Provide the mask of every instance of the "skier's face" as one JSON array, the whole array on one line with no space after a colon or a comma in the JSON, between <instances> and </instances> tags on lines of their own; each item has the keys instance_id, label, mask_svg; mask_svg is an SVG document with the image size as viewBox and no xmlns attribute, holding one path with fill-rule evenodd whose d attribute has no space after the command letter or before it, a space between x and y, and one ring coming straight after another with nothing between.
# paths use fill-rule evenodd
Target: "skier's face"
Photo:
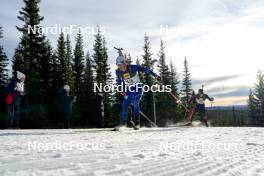
<instances>
[{"instance_id":1,"label":"skier's face","mask_svg":"<svg viewBox=\"0 0 264 176\"><path fill-rule=\"evenodd\" d=\"M124 72L125 70L126 72L126 64L121 64L117 66L119 67L119 69Z\"/></svg>"}]
</instances>

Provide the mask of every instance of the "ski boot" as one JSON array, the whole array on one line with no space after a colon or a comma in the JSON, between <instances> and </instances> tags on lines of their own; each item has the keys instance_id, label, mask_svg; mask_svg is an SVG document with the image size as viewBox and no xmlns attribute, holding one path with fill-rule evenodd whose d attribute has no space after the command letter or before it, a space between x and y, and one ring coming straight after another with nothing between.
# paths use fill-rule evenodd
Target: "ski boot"
<instances>
[{"instance_id":1,"label":"ski boot","mask_svg":"<svg viewBox=\"0 0 264 176\"><path fill-rule=\"evenodd\" d=\"M206 117L205 115L204 119L204 123L206 127L209 127L207 115Z\"/></svg>"},{"instance_id":2,"label":"ski boot","mask_svg":"<svg viewBox=\"0 0 264 176\"><path fill-rule=\"evenodd\" d=\"M138 130L140 128L140 124L138 120L136 121L131 121L131 124L134 130Z\"/></svg>"}]
</instances>

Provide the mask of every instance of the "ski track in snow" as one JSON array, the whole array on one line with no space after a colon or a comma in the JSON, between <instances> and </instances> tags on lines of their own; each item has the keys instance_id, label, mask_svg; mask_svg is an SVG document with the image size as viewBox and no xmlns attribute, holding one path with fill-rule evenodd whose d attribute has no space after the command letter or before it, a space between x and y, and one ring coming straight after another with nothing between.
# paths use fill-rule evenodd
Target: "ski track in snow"
<instances>
[{"instance_id":1,"label":"ski track in snow","mask_svg":"<svg viewBox=\"0 0 264 176\"><path fill-rule=\"evenodd\" d=\"M143 128L137 131L131 130L124 130L120 132L107 131L107 129L80 129L58 130L0 130L0 176L38 176L45 175L56 176L65 175L96 176L113 175L130 176L134 175L151 176L175 176L213 176L217 175L222 176L264 176L264 129L260 128L210 128L198 127L194 128L182 127L173 127L169 128ZM47 148L29 149L34 142L37 144L62 144L89 145L85 151L78 148L68 149L55 149Z\"/></svg>"}]
</instances>

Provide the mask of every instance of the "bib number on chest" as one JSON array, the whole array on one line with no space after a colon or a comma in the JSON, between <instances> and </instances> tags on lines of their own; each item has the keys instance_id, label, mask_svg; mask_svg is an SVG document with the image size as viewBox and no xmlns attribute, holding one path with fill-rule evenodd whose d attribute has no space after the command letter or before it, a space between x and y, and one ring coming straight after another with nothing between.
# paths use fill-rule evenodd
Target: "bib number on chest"
<instances>
[{"instance_id":1,"label":"bib number on chest","mask_svg":"<svg viewBox=\"0 0 264 176\"><path fill-rule=\"evenodd\" d=\"M123 75L125 84L128 86L132 86L137 85L135 84L140 82L139 79L138 74L134 75L136 76L131 77L129 73L127 73Z\"/></svg>"}]
</instances>

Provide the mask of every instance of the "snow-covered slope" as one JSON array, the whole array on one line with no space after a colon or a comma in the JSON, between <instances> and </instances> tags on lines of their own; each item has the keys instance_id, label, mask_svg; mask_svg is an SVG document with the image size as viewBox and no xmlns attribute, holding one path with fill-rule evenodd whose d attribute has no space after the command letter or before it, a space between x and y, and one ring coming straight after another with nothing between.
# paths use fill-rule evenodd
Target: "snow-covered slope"
<instances>
[{"instance_id":1,"label":"snow-covered slope","mask_svg":"<svg viewBox=\"0 0 264 176\"><path fill-rule=\"evenodd\" d=\"M121 132L111 132L106 129L100 130L96 129L84 130L80 129L62 130L4 130L0 131L0 176L7 175L13 176L18 175L32 176L49 175L120 175L124 176L129 175L149 175L153 176L160 175L178 175L176 176L188 175L192 176L199 175L207 176L222 175L264 175L264 129L260 128L202 128L204 127L190 128L178 127L176 128L170 128L142 129L137 131L131 130L125 130Z\"/></svg>"}]
</instances>

